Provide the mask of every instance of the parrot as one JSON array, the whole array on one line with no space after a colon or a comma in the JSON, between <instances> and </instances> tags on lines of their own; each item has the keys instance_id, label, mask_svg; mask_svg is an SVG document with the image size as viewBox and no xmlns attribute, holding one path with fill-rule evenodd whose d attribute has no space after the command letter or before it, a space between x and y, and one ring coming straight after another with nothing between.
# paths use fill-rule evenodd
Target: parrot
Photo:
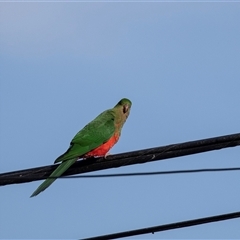
<instances>
[{"instance_id":1,"label":"parrot","mask_svg":"<svg viewBox=\"0 0 240 240\"><path fill-rule=\"evenodd\" d=\"M67 151L56 159L54 163L62 162L59 165L43 183L34 191L30 197L36 196L47 188L59 177L72 165L79 159L81 158L85 159L93 157L106 157L109 151L118 141L120 137L122 128L130 113L132 103L128 98L123 98L111 109L106 110L100 114L93 120L89 123L74 136Z\"/></svg>"}]
</instances>

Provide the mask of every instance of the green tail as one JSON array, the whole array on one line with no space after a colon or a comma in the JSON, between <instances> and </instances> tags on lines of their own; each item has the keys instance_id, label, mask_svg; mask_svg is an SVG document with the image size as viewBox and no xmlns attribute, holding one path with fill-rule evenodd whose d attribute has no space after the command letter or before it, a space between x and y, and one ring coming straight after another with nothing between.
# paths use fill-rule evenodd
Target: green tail
<instances>
[{"instance_id":1,"label":"green tail","mask_svg":"<svg viewBox=\"0 0 240 240\"><path fill-rule=\"evenodd\" d=\"M37 195L41 192L43 191L51 185L57 178L57 177L61 176L69 167L75 163L76 159L72 159L63 162L54 170L50 176L50 177L54 177L53 178L49 178L44 181L33 193L30 197L33 197ZM55 176L56 178L54 178Z\"/></svg>"}]
</instances>

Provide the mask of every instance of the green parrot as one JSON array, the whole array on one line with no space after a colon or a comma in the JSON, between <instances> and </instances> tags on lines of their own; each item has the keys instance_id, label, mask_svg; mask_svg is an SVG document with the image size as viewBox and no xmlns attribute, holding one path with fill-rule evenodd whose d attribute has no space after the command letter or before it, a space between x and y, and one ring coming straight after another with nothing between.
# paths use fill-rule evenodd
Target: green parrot
<instances>
[{"instance_id":1,"label":"green parrot","mask_svg":"<svg viewBox=\"0 0 240 240\"><path fill-rule=\"evenodd\" d=\"M117 142L121 134L121 130L125 122L129 115L132 103L129 99L123 98L117 104L114 108L104 111L88 124L74 136L67 151L56 159L54 163L62 162L55 170L54 170L50 176L55 178L47 178L33 193L30 197L36 196L47 188L55 181L57 177L61 176L64 172L80 158L86 158L100 156L106 156L108 152Z\"/></svg>"}]
</instances>

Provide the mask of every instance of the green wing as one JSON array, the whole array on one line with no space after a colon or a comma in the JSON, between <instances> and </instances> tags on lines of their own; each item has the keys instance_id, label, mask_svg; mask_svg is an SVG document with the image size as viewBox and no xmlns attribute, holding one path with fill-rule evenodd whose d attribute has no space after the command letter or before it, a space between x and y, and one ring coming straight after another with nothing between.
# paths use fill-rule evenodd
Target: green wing
<instances>
[{"instance_id":1,"label":"green wing","mask_svg":"<svg viewBox=\"0 0 240 240\"><path fill-rule=\"evenodd\" d=\"M71 142L71 145L67 151L67 152L62 155L55 160L55 163L61 161L63 162L53 171L49 178L48 178L32 193L31 197L38 195L39 193L43 191L47 188L60 176L75 162L77 157L81 156L96 148L111 138L114 133L115 129L114 124L114 120L115 118L113 110L107 110L101 114L77 133Z\"/></svg>"},{"instance_id":2,"label":"green wing","mask_svg":"<svg viewBox=\"0 0 240 240\"><path fill-rule=\"evenodd\" d=\"M114 111L110 110L106 110L97 117L76 134L72 140L69 149L62 155L58 157L55 161L55 163L79 157L98 147L107 141L113 136L115 129L114 122L115 118Z\"/></svg>"}]
</instances>

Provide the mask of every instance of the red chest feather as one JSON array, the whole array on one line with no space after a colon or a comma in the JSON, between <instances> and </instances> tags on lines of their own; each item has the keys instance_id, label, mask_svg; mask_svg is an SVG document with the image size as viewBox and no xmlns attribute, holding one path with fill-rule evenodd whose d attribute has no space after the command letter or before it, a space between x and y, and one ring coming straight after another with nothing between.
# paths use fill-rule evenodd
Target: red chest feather
<instances>
[{"instance_id":1,"label":"red chest feather","mask_svg":"<svg viewBox=\"0 0 240 240\"><path fill-rule=\"evenodd\" d=\"M119 138L119 135L115 135L113 136L106 142L100 146L89 152L90 153L85 154L85 157L101 156L105 156L111 148L115 145Z\"/></svg>"}]
</instances>

